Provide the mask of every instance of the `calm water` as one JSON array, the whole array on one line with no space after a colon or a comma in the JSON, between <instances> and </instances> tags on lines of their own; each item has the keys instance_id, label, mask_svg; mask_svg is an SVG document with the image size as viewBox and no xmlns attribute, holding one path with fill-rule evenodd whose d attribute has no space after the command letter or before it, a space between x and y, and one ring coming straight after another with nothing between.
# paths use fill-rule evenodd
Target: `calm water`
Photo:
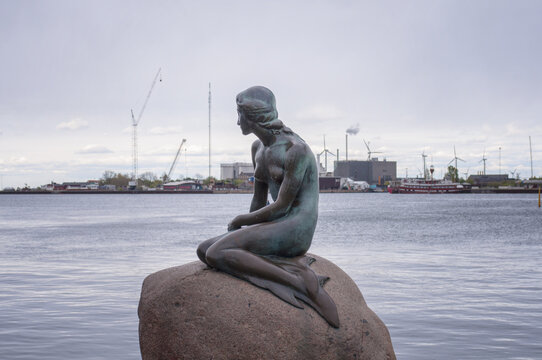
<instances>
[{"instance_id":1,"label":"calm water","mask_svg":"<svg viewBox=\"0 0 542 360\"><path fill-rule=\"evenodd\" d=\"M398 359L542 359L542 210L537 207L537 195L400 195L378 194L321 194L320 217L311 252L328 258L346 271L359 286L368 304L388 326ZM195 249L200 241L224 232L233 215L248 210L250 195L30 195L26 196L0 196L0 359L139 359L137 306L143 277L158 270L196 260Z\"/></svg>"}]
</instances>

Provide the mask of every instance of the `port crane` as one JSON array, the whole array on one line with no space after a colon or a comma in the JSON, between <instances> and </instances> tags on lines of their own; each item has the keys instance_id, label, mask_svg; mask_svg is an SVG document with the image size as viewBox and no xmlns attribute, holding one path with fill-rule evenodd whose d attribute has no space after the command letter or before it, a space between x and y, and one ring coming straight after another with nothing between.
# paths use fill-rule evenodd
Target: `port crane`
<instances>
[{"instance_id":1,"label":"port crane","mask_svg":"<svg viewBox=\"0 0 542 360\"><path fill-rule=\"evenodd\" d=\"M172 164L171 166L164 182L166 182L171 180L171 174L172 174L178 159L180 153L183 146L186 142L186 139L183 138L176 154Z\"/></svg>"},{"instance_id":2,"label":"port crane","mask_svg":"<svg viewBox=\"0 0 542 360\"><path fill-rule=\"evenodd\" d=\"M132 108L131 110L132 126L132 145L133 175L133 181L130 182L130 187L137 190L138 180L138 156L137 133L137 127L142 117L144 111L146 107L156 83L160 76L160 82L162 81L161 74L161 68L159 68L154 78L151 86L146 98L140 111L136 119Z\"/></svg>"}]
</instances>

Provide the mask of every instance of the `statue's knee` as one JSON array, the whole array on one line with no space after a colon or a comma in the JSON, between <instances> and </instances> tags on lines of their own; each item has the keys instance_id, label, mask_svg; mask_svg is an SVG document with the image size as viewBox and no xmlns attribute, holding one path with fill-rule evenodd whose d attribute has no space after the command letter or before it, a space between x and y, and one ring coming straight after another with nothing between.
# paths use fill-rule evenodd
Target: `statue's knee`
<instances>
[{"instance_id":1,"label":"statue's knee","mask_svg":"<svg viewBox=\"0 0 542 360\"><path fill-rule=\"evenodd\" d=\"M207 263L206 258L206 248L205 250L201 243L198 247L196 252L198 257L202 262Z\"/></svg>"},{"instance_id":2,"label":"statue's knee","mask_svg":"<svg viewBox=\"0 0 542 360\"><path fill-rule=\"evenodd\" d=\"M213 246L208 249L207 250L204 256L207 264L213 267L216 267L217 264L219 259L219 251Z\"/></svg>"}]
</instances>

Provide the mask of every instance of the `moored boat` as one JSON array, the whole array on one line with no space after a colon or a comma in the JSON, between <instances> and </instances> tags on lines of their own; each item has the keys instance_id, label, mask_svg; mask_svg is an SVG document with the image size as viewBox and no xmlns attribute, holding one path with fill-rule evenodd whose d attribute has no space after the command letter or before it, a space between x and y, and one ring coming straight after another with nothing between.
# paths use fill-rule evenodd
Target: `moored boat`
<instances>
[{"instance_id":1,"label":"moored boat","mask_svg":"<svg viewBox=\"0 0 542 360\"><path fill-rule=\"evenodd\" d=\"M462 184L450 181L451 180L439 180L416 178L413 179L408 178L392 183L388 186L388 193L420 193L424 194L429 193L456 193L465 192L465 188Z\"/></svg>"}]
</instances>

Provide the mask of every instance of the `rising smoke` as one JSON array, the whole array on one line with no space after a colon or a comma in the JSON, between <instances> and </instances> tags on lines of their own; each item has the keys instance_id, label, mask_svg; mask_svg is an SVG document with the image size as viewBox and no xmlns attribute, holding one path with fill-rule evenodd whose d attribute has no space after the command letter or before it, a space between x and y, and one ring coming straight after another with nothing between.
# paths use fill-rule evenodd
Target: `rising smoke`
<instances>
[{"instance_id":1,"label":"rising smoke","mask_svg":"<svg viewBox=\"0 0 542 360\"><path fill-rule=\"evenodd\" d=\"M352 135L356 135L359 131L359 123L354 126L355 125L353 125L346 130L346 133Z\"/></svg>"}]
</instances>

